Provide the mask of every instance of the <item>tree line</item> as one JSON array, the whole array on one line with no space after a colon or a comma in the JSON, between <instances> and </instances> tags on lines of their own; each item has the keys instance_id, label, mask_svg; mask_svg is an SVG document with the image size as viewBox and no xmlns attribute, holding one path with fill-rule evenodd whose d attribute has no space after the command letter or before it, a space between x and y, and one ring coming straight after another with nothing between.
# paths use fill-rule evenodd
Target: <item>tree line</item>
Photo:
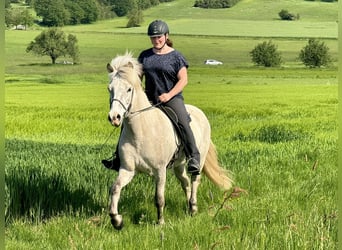
<instances>
[{"instance_id":1,"label":"tree line","mask_svg":"<svg viewBox=\"0 0 342 250\"><path fill-rule=\"evenodd\" d=\"M16 0L5 0L6 16L5 20L7 25L16 25L17 21L23 13L11 8L11 3L17 3L26 4L28 7L33 9L38 17L40 17L39 24L50 27L60 27L66 25L88 24L96 22L98 20L110 18L117 16L121 17L122 16L131 15L131 17L135 18L136 14L141 14L141 11L164 2L174 1L172 0L28 0L24 1ZM137 26L137 22L133 22L133 26ZM141 18L137 20L142 21Z\"/></svg>"}]
</instances>

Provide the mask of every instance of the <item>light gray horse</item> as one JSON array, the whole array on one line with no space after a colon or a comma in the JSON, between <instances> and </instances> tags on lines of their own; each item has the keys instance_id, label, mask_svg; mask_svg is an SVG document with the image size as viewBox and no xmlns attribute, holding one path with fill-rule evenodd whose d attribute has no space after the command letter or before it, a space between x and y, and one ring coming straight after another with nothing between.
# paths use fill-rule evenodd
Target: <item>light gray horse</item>
<instances>
[{"instance_id":1,"label":"light gray horse","mask_svg":"<svg viewBox=\"0 0 342 250\"><path fill-rule=\"evenodd\" d=\"M110 110L108 118L112 125L118 127L123 125L118 147L118 152L120 159L120 169L116 180L110 190L110 215L112 225L117 229L121 229L124 221L118 211L118 204L122 188L126 186L138 172L143 172L153 176L156 184L155 193L155 204L157 208L159 225L164 223L163 213L165 201L164 195L165 187L167 166L173 161L173 168L176 176L180 182L188 202L190 214L195 214L197 210L197 190L200 183L200 175L190 177L191 181L186 172L186 159L182 149L179 149L179 139L170 119L158 108L151 106L145 94L141 84L142 67L129 52L113 59L107 66L110 82L108 88L110 95ZM192 105L185 105L191 117L191 125L201 157L201 169L213 183L225 190L231 189L232 180L228 172L219 166L215 148L211 140L210 124L202 111Z\"/></svg>"}]
</instances>

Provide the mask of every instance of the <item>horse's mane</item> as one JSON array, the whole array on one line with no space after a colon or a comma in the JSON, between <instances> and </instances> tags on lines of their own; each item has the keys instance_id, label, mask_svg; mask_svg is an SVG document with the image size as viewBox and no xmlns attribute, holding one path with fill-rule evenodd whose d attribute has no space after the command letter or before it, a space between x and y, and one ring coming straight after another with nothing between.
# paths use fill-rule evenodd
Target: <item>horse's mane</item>
<instances>
[{"instance_id":1,"label":"horse's mane","mask_svg":"<svg viewBox=\"0 0 342 250\"><path fill-rule=\"evenodd\" d=\"M133 70L139 78L140 79L142 75L142 66L138 61L136 58L134 58L131 52L127 52L123 55L118 55L113 59L112 60L109 65L111 66L113 71L109 71L110 75L114 75L118 73L123 77L127 79L133 77L131 71ZM134 81L130 83L135 83L138 81ZM141 81L139 81L139 84L141 84Z\"/></svg>"}]
</instances>

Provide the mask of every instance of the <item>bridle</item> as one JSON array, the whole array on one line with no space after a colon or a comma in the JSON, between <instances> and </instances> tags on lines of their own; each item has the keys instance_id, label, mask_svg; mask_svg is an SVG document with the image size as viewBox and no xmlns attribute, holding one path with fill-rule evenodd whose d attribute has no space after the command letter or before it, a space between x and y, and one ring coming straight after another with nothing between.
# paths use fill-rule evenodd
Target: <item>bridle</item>
<instances>
[{"instance_id":1,"label":"bridle","mask_svg":"<svg viewBox=\"0 0 342 250\"><path fill-rule=\"evenodd\" d=\"M122 102L122 101L116 98L114 98L111 100L111 103L112 105L114 101L115 103L115 101L119 103L123 108L125 110L125 114L129 111L131 107L131 103L126 107Z\"/></svg>"},{"instance_id":2,"label":"bridle","mask_svg":"<svg viewBox=\"0 0 342 250\"><path fill-rule=\"evenodd\" d=\"M162 102L159 102L148 107L138 110L134 111L130 111L132 104L133 97L134 93L134 88L132 88L131 93L131 100L129 104L129 105L126 106L122 101L116 98L112 98L111 101L111 107L114 101L118 102L122 107L125 110L124 115L125 118L128 117L139 114L145 111L147 111L156 107L160 105L161 105Z\"/></svg>"},{"instance_id":3,"label":"bridle","mask_svg":"<svg viewBox=\"0 0 342 250\"><path fill-rule=\"evenodd\" d=\"M132 105L131 102L132 104L133 94L133 89L132 87L131 93L131 97L130 102L127 106L119 99L115 98L111 98L111 108L112 106L115 101L119 103L125 111L124 113L124 117L128 117L130 113L129 111L130 111Z\"/></svg>"}]
</instances>

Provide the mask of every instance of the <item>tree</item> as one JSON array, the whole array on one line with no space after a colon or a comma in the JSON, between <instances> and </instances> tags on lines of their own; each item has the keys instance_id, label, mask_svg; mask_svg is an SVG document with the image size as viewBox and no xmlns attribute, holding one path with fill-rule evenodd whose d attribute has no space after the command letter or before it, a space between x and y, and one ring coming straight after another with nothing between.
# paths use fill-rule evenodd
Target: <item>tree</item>
<instances>
[{"instance_id":1,"label":"tree","mask_svg":"<svg viewBox=\"0 0 342 250\"><path fill-rule=\"evenodd\" d=\"M95 0L79 0L77 1L80 7L84 12L85 14L83 18L81 21L82 24L88 24L96 21L98 17L98 10L97 5Z\"/></svg>"},{"instance_id":2,"label":"tree","mask_svg":"<svg viewBox=\"0 0 342 250\"><path fill-rule=\"evenodd\" d=\"M18 27L18 25L24 25L26 30L26 27L32 25L34 21L34 19L27 8L23 9L24 8L7 8L9 9L5 9L5 22L7 27L9 27L12 25L14 25L17 29Z\"/></svg>"},{"instance_id":3,"label":"tree","mask_svg":"<svg viewBox=\"0 0 342 250\"><path fill-rule=\"evenodd\" d=\"M124 16L131 10L135 8L135 1L133 0L116 0L113 7L114 12L120 17Z\"/></svg>"},{"instance_id":4,"label":"tree","mask_svg":"<svg viewBox=\"0 0 342 250\"><path fill-rule=\"evenodd\" d=\"M277 51L277 46L270 41L266 42L266 41L262 43L255 46L255 47L250 53L253 62L258 65L268 67L273 67L278 66L281 64L282 60L280 52Z\"/></svg>"},{"instance_id":5,"label":"tree","mask_svg":"<svg viewBox=\"0 0 342 250\"><path fill-rule=\"evenodd\" d=\"M5 9L10 8L11 7L11 3L10 0L5 0Z\"/></svg>"},{"instance_id":6,"label":"tree","mask_svg":"<svg viewBox=\"0 0 342 250\"><path fill-rule=\"evenodd\" d=\"M67 53L72 59L74 63L78 63L79 61L79 51L77 43L78 41L75 35L69 34L68 36L67 49Z\"/></svg>"},{"instance_id":7,"label":"tree","mask_svg":"<svg viewBox=\"0 0 342 250\"><path fill-rule=\"evenodd\" d=\"M52 64L56 64L56 59L62 56L66 56L68 55L72 58L74 62L77 62L79 53L77 45L77 38L73 35L70 34L67 40L65 33L59 29L54 27L44 31L40 34L32 41L30 43L26 49L26 53L31 52L37 55L42 56L48 56L51 58Z\"/></svg>"},{"instance_id":8,"label":"tree","mask_svg":"<svg viewBox=\"0 0 342 250\"><path fill-rule=\"evenodd\" d=\"M66 24L88 24L93 22L97 20L98 16L98 7L95 1L96 0L80 0L76 1L72 0L64 0L66 9L71 13L70 18Z\"/></svg>"},{"instance_id":9,"label":"tree","mask_svg":"<svg viewBox=\"0 0 342 250\"><path fill-rule=\"evenodd\" d=\"M82 9L77 2L71 1L67 1L66 4L66 8L72 13L74 13L70 16L70 20L68 22L73 25L80 24L82 19L84 18L85 14L85 13Z\"/></svg>"},{"instance_id":10,"label":"tree","mask_svg":"<svg viewBox=\"0 0 342 250\"><path fill-rule=\"evenodd\" d=\"M127 28L134 27L139 27L140 25L143 21L143 14L141 10L137 9L132 9L134 10L129 11L127 15L127 16L129 19L129 20L126 26Z\"/></svg>"},{"instance_id":11,"label":"tree","mask_svg":"<svg viewBox=\"0 0 342 250\"><path fill-rule=\"evenodd\" d=\"M21 12L22 23L25 27L25 29L29 26L33 25L34 21L34 17L32 16L27 8L24 8L26 9Z\"/></svg>"},{"instance_id":12,"label":"tree","mask_svg":"<svg viewBox=\"0 0 342 250\"><path fill-rule=\"evenodd\" d=\"M305 65L306 66L311 68L316 67L327 66L331 61L331 57L329 53L329 49L327 45L323 42L319 42L321 41L312 38L308 40L308 44L301 50L299 54L299 58Z\"/></svg>"},{"instance_id":13,"label":"tree","mask_svg":"<svg viewBox=\"0 0 342 250\"><path fill-rule=\"evenodd\" d=\"M68 23L68 21L70 18L70 13L65 7L64 0L35 0L34 3L34 8L38 16L42 17L42 24L46 25L50 27L55 26L62 26Z\"/></svg>"},{"instance_id":14,"label":"tree","mask_svg":"<svg viewBox=\"0 0 342 250\"><path fill-rule=\"evenodd\" d=\"M49 26L60 26L72 24L86 24L91 23L96 21L98 17L98 5L96 0L76 0L78 1L70 0L34 0L34 8L38 16L42 16L42 24Z\"/></svg>"}]
</instances>

